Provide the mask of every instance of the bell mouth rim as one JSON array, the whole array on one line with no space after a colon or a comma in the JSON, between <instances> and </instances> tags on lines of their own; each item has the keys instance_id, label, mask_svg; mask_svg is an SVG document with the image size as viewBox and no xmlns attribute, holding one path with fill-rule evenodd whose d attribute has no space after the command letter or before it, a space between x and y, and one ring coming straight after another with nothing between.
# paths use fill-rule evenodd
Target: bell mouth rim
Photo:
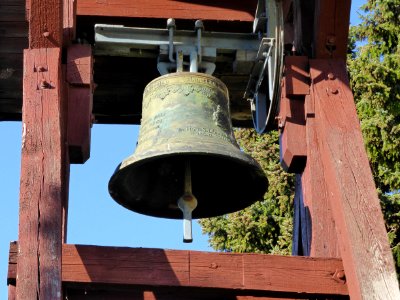
<instances>
[{"instance_id":1,"label":"bell mouth rim","mask_svg":"<svg viewBox=\"0 0 400 300\"><path fill-rule=\"evenodd\" d=\"M207 215L199 214L195 211L193 213L193 220L197 219L214 217L239 211L249 206L258 201L262 201L264 196L267 191L269 186L269 182L265 173L257 161L247 154L243 153L250 157L250 160L240 159L225 154L197 152L189 152L185 153L179 153L179 157L184 161L184 157L206 157L212 154L213 158L223 158L223 160L232 162L237 165L248 169L247 174L253 173L255 178L256 176L258 182L264 182L263 187L260 186L259 190L264 190L257 198L250 201L244 201L242 205L233 207L233 209L227 210L222 213L216 213ZM117 196L114 192L113 186L115 187L122 184L119 182L124 175L125 174L129 174L133 167L138 168L149 162L155 162L169 157L178 156L178 153L167 153L154 156L149 156L133 162L126 166L121 168L122 161L117 167L109 181L108 186L109 193L113 200L125 208L133 212L152 217L160 218L175 219L177 220L182 219L181 213L179 209L176 211L178 212L176 216L157 214L151 211L146 211L146 209L135 209L127 202ZM252 159L255 163L249 163Z\"/></svg>"}]
</instances>

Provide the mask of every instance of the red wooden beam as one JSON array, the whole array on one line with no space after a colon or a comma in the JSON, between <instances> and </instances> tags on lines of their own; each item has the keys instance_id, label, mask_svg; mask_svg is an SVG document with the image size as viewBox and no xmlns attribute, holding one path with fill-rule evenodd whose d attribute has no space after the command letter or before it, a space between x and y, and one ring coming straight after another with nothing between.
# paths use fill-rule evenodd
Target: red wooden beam
<instances>
[{"instance_id":1,"label":"red wooden beam","mask_svg":"<svg viewBox=\"0 0 400 300\"><path fill-rule=\"evenodd\" d=\"M279 116L280 140L281 163L284 170L293 173L301 173L305 166L307 155L306 134L304 104L304 98L309 92L308 58L301 56L291 56L285 58L285 74L282 85Z\"/></svg>"},{"instance_id":2,"label":"red wooden beam","mask_svg":"<svg viewBox=\"0 0 400 300\"><path fill-rule=\"evenodd\" d=\"M319 115L315 115L315 105L314 101L319 101L309 94L305 99L306 127L307 161L304 172L296 178L301 186L301 188L298 192L301 199L300 208L300 212L303 242L304 249L307 249L307 253L302 253L315 257L340 257L334 219L332 215L331 207L328 200L328 188L329 182L325 175L325 171L323 167L321 148L317 141L319 141L318 130L319 122L324 122Z\"/></svg>"},{"instance_id":3,"label":"red wooden beam","mask_svg":"<svg viewBox=\"0 0 400 300\"><path fill-rule=\"evenodd\" d=\"M17 299L34 299L39 295L45 299L61 299L61 264L62 220L62 206L65 187L65 141L65 113L62 95L61 64L61 48L48 48L46 49L38 49L24 50L24 66L23 91L24 95L23 114L23 126L21 171L19 226L19 253Z\"/></svg>"},{"instance_id":4,"label":"red wooden beam","mask_svg":"<svg viewBox=\"0 0 400 300\"><path fill-rule=\"evenodd\" d=\"M40 48L61 47L63 39L63 2L56 0L38 0L29 2L29 12L27 16L29 23L29 48Z\"/></svg>"},{"instance_id":5,"label":"red wooden beam","mask_svg":"<svg viewBox=\"0 0 400 300\"><path fill-rule=\"evenodd\" d=\"M18 282L15 292L17 299L62 299L61 263L62 249L62 242L65 237L66 225L69 167L66 144L66 128L67 106L64 83L64 70L61 64L61 48L63 44L63 2L52 0L29 1L27 17L29 21L29 50L24 50L23 97L23 112L22 116L23 128L21 167L20 201L19 218L19 241L17 274ZM10 287L10 298L14 292L14 288Z\"/></svg>"},{"instance_id":6,"label":"red wooden beam","mask_svg":"<svg viewBox=\"0 0 400 300\"><path fill-rule=\"evenodd\" d=\"M328 199L335 222L339 245L350 293L351 299L377 299L383 297L387 299L400 299L400 293L393 261L378 197L366 153L352 93L349 86L345 63L341 60L320 59L322 60L310 60L310 70L313 90L312 99L315 105L315 114L319 121L315 128L321 155L321 166L325 177ZM313 222L313 226L319 226Z\"/></svg>"},{"instance_id":7,"label":"red wooden beam","mask_svg":"<svg viewBox=\"0 0 400 300\"><path fill-rule=\"evenodd\" d=\"M199 0L195 1L183 0L155 0L151 1L145 0L106 0L102 1L92 0L78 0L77 15L96 16L130 17L143 18L159 18L194 19L236 21L243 21L252 22L253 20L257 4L257 0L249 0L245 1L241 0Z\"/></svg>"},{"instance_id":8,"label":"red wooden beam","mask_svg":"<svg viewBox=\"0 0 400 300\"><path fill-rule=\"evenodd\" d=\"M279 256L256 254L210 253L204 252L154 249L88 246L63 244L62 279L64 284L75 286L79 284L94 286L99 285L125 285L178 287L220 289L229 289L234 291L263 292L265 297L270 293L277 295L287 293L301 293L308 296L317 294L332 295L347 295L347 288L344 282L336 277L335 273L343 268L340 259ZM11 283L15 277L15 267L17 263L16 244L11 244L8 279Z\"/></svg>"},{"instance_id":9,"label":"red wooden beam","mask_svg":"<svg viewBox=\"0 0 400 300\"><path fill-rule=\"evenodd\" d=\"M294 56L285 57L285 75L284 80L285 86L282 93L280 118L285 121L284 116L297 116L298 123L293 126L292 122L283 121L284 126L281 132L281 151L285 154L282 158L283 166L300 165L295 161L303 156L303 163L300 168L287 168L291 170L297 170L297 173L302 173L296 176L296 187L294 203L295 212L294 219L293 254L298 255L309 255L315 257L340 257L337 242L337 237L333 218L328 200L327 183L322 166L321 150L318 144L318 133L316 128L321 121L319 115L315 116L315 98L310 96L309 63L308 57ZM303 173L304 164L305 168Z\"/></svg>"},{"instance_id":10,"label":"red wooden beam","mask_svg":"<svg viewBox=\"0 0 400 300\"><path fill-rule=\"evenodd\" d=\"M84 45L75 44L67 48L67 70L66 79L68 83L68 140L70 163L84 163L90 156L91 129L92 121L93 91L93 59L91 45Z\"/></svg>"},{"instance_id":11,"label":"red wooden beam","mask_svg":"<svg viewBox=\"0 0 400 300\"><path fill-rule=\"evenodd\" d=\"M63 1L63 38L64 46L67 46L70 42L71 41L75 40L76 34L76 19L77 1L75 0L67 0Z\"/></svg>"},{"instance_id":12,"label":"red wooden beam","mask_svg":"<svg viewBox=\"0 0 400 300\"><path fill-rule=\"evenodd\" d=\"M316 0L315 3L316 10L314 24L314 58L340 58L346 60L350 16L351 0Z\"/></svg>"}]
</instances>

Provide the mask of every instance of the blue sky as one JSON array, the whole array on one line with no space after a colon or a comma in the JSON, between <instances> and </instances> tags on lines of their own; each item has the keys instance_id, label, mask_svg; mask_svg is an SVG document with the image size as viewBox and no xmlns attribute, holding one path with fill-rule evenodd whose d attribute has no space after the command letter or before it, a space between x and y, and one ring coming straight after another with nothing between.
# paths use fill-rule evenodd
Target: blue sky
<instances>
[{"instance_id":1,"label":"blue sky","mask_svg":"<svg viewBox=\"0 0 400 300\"><path fill-rule=\"evenodd\" d=\"M112 200L107 191L108 180L121 160L133 153L137 138L138 126L128 125L94 125L92 129L91 157L84 165L71 165L68 229L68 243L81 244L159 248L172 249L185 249L209 251L213 250L208 246L207 236L202 235L200 226L195 221L193 230L194 240L193 244L183 244L182 239L182 221L153 218L134 213L122 207ZM19 176L20 172L21 134L21 122L0 122L0 136L3 141L0 152L0 262L0 299L7 299L7 292L6 279L8 258L9 242L17 239L18 229ZM365 0L352 1L351 23L355 25L358 21L357 9Z\"/></svg>"}]
</instances>

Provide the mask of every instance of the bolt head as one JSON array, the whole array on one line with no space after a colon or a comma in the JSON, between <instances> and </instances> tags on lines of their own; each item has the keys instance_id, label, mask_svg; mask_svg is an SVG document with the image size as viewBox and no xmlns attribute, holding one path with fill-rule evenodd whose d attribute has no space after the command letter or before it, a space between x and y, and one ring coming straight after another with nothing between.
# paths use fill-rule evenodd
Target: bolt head
<instances>
[{"instance_id":1,"label":"bolt head","mask_svg":"<svg viewBox=\"0 0 400 300\"><path fill-rule=\"evenodd\" d=\"M345 275L344 271L339 271L337 274L337 278L341 280L345 279Z\"/></svg>"},{"instance_id":2,"label":"bolt head","mask_svg":"<svg viewBox=\"0 0 400 300\"><path fill-rule=\"evenodd\" d=\"M42 80L40 84L40 88L42 89L46 89L50 87L50 85L46 80Z\"/></svg>"},{"instance_id":3,"label":"bolt head","mask_svg":"<svg viewBox=\"0 0 400 300\"><path fill-rule=\"evenodd\" d=\"M332 73L328 73L328 79L332 80L335 79L335 75Z\"/></svg>"},{"instance_id":4,"label":"bolt head","mask_svg":"<svg viewBox=\"0 0 400 300\"><path fill-rule=\"evenodd\" d=\"M329 35L327 38L327 44L331 45L335 45L336 41L336 37L332 35Z\"/></svg>"}]
</instances>

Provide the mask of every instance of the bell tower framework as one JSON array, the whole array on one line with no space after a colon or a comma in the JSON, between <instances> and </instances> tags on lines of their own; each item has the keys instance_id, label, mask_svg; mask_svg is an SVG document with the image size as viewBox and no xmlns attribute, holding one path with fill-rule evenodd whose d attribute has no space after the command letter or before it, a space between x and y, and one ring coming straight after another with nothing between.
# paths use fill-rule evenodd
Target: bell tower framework
<instances>
[{"instance_id":1,"label":"bell tower framework","mask_svg":"<svg viewBox=\"0 0 400 300\"><path fill-rule=\"evenodd\" d=\"M100 57L101 65L94 61L93 38L85 34L100 20L111 20L128 26L163 23L166 18L207 21L214 30L241 32L259 22L265 22L265 14L255 14L258 1L222 0L207 1L161 0L148 1L26 0L26 17L28 24L28 44L23 53L23 104L22 117L18 112L21 107L20 98L0 106L0 112L9 120L22 120L23 128L18 242L11 243L8 277L9 299L243 299L296 299L303 298L400 299L399 288L379 202L366 153L345 66L351 0L280 1L283 13L285 37L302 56L292 55L284 59L279 112L277 118L281 139L282 166L297 176L295 203L293 257L252 254L214 253L190 251L71 245L64 243L67 231L69 163L83 163L89 158L92 115L103 123L129 123L117 113L107 115L100 100L97 107L93 72L107 74L107 58ZM15 11L22 8L20 1L0 0L5 10ZM99 83L98 98L109 92ZM246 68L246 61L236 59L239 67ZM75 43L83 36L88 37L86 43ZM147 81L155 74L146 74L143 79ZM22 23L20 12L13 15ZM245 124L237 117L236 126Z\"/></svg>"}]
</instances>

